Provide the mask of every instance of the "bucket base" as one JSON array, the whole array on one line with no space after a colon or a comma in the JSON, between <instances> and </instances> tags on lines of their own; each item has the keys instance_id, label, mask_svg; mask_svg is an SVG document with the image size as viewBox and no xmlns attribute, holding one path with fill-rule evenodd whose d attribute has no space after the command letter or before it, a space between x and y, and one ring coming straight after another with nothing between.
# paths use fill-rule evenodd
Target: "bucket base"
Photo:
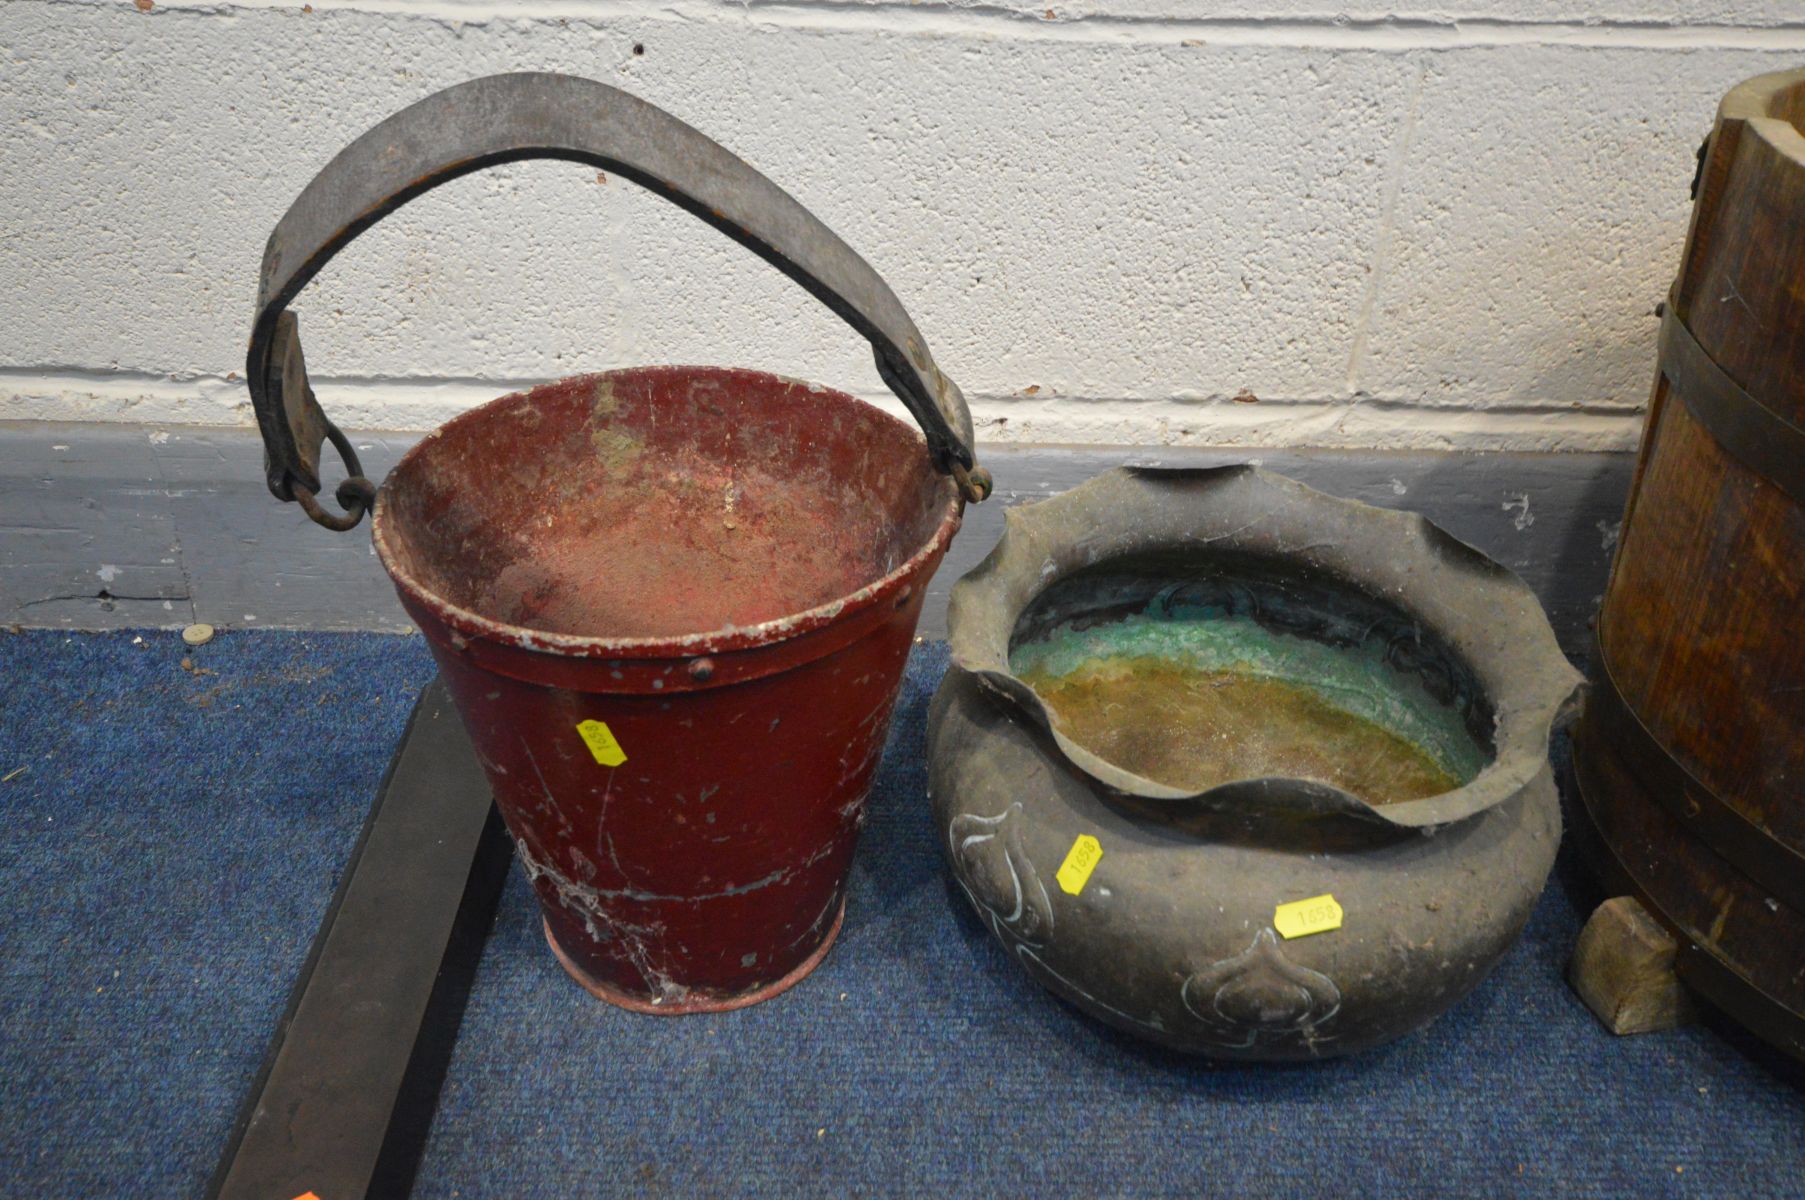
<instances>
[{"instance_id":1,"label":"bucket base","mask_svg":"<svg viewBox=\"0 0 1805 1200\"><path fill-rule=\"evenodd\" d=\"M705 993L696 993L686 998L660 1002L648 1001L596 980L576 965L557 942L547 922L542 918L542 926L547 943L567 974L594 996L613 1005L638 1013L671 1016L700 1013L726 1012L760 1003L783 993L810 974L821 962L836 940L844 919L845 901L843 896L831 926L821 944L810 956L783 977L750 992L726 997Z\"/></svg>"}]
</instances>

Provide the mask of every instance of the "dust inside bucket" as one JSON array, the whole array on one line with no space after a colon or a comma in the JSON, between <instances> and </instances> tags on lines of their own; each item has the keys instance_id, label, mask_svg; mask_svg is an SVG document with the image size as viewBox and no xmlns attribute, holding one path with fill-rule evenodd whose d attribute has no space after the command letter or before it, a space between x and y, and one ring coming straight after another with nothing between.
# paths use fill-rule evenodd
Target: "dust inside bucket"
<instances>
[{"instance_id":1,"label":"dust inside bucket","mask_svg":"<svg viewBox=\"0 0 1805 1200\"><path fill-rule=\"evenodd\" d=\"M497 625L583 638L660 639L760 625L841 601L896 570L930 542L948 514L949 486L934 470L919 433L900 421L840 393L755 372L710 368L651 368L569 379L498 400L448 423L399 465L386 486L379 540L394 572L443 605Z\"/></svg>"}]
</instances>

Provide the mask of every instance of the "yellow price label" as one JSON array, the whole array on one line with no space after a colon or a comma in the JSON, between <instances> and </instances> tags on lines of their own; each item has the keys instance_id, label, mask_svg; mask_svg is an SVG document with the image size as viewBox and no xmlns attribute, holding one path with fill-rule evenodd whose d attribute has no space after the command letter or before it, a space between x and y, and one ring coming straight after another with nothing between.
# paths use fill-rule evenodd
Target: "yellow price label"
<instances>
[{"instance_id":1,"label":"yellow price label","mask_svg":"<svg viewBox=\"0 0 1805 1200\"><path fill-rule=\"evenodd\" d=\"M1075 896L1079 896L1102 856L1102 849L1097 839L1089 835L1079 835L1055 876L1063 892Z\"/></svg>"},{"instance_id":2,"label":"yellow price label","mask_svg":"<svg viewBox=\"0 0 1805 1200\"><path fill-rule=\"evenodd\" d=\"M1289 939L1338 929L1342 927L1344 911L1331 894L1325 894L1317 897L1281 904L1276 907L1273 921L1275 929L1282 937Z\"/></svg>"},{"instance_id":3,"label":"yellow price label","mask_svg":"<svg viewBox=\"0 0 1805 1200\"><path fill-rule=\"evenodd\" d=\"M626 761L627 755L614 735L605 722L591 719L577 724L576 729L598 764L609 767L617 767Z\"/></svg>"}]
</instances>

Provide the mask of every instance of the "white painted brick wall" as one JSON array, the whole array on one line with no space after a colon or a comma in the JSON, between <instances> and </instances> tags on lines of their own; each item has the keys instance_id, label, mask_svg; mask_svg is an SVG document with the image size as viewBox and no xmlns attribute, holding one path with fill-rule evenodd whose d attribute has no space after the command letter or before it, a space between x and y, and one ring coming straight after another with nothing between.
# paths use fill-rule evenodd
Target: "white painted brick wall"
<instances>
[{"instance_id":1,"label":"white painted brick wall","mask_svg":"<svg viewBox=\"0 0 1805 1200\"><path fill-rule=\"evenodd\" d=\"M973 402L983 438L1027 441L1595 449L1633 446L1653 361L1653 308L1678 262L1694 151L1722 92L1745 77L1805 60L1805 12L1795 0L1240 0L1087 0L1081 3L671 0L376 0L186 4L13 0L1 5L0 418L248 423L238 377L263 238L297 191L334 151L380 117L453 81L514 68L569 70L623 86L702 128L788 188L879 267ZM415 202L355 244L299 301L311 368L327 410L349 427L420 429L485 398L541 378L640 362L721 362L761 367L883 397L863 344L748 252L631 186L567 164L527 163L464 179Z\"/></svg>"}]
</instances>

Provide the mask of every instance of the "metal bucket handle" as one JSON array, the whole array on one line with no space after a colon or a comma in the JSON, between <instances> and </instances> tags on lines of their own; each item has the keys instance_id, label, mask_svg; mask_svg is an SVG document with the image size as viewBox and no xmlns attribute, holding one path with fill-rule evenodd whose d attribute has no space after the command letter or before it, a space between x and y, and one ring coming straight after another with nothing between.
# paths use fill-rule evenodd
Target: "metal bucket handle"
<instances>
[{"instance_id":1,"label":"metal bucket handle","mask_svg":"<svg viewBox=\"0 0 1805 1200\"><path fill-rule=\"evenodd\" d=\"M968 502L989 495L990 475L974 462L972 423L962 393L935 365L917 328L891 290L869 264L790 195L711 139L662 110L606 84L544 72L485 77L440 91L385 119L342 150L307 186L274 229L266 246L247 362L247 380L266 450L267 485L278 500L298 500L317 523L339 530L353 528L374 500L376 485L364 477L353 448L318 405L308 380L295 317L286 306L336 253L383 216L439 184L491 165L541 156L582 162L626 177L682 207L755 252L801 285L873 344L878 373L920 423L936 468L954 476ZM352 475L336 489L343 516L328 512L318 503L320 451L329 438Z\"/></svg>"}]
</instances>

